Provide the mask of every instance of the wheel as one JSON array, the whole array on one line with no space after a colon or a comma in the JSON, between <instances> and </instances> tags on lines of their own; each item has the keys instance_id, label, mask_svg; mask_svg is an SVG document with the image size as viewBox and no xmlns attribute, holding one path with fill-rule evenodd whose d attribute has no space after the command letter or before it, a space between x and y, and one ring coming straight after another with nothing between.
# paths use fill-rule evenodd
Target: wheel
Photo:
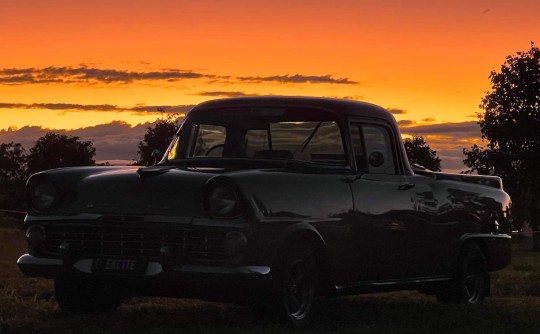
<instances>
[{"instance_id":1,"label":"wheel","mask_svg":"<svg viewBox=\"0 0 540 334\"><path fill-rule=\"evenodd\" d=\"M55 278L55 293L57 301L61 310L65 314L75 314L98 313L112 311L118 307L121 302L121 298L117 295L112 287L95 279L78 277L74 275L66 275Z\"/></svg>"},{"instance_id":2,"label":"wheel","mask_svg":"<svg viewBox=\"0 0 540 334\"><path fill-rule=\"evenodd\" d=\"M471 305L477 305L482 304L485 298L489 294L490 278L487 269L487 262L483 253L479 246L473 243L466 245L463 251L458 269L451 281L450 286L442 289L437 293L437 299L441 302L465 303Z\"/></svg>"},{"instance_id":3,"label":"wheel","mask_svg":"<svg viewBox=\"0 0 540 334\"><path fill-rule=\"evenodd\" d=\"M319 269L316 252L314 247L306 243L302 243L297 246L292 248L283 261L281 270L279 272L279 294L282 313L283 317L294 325L300 327L307 325L312 319L314 308L319 286Z\"/></svg>"}]
</instances>

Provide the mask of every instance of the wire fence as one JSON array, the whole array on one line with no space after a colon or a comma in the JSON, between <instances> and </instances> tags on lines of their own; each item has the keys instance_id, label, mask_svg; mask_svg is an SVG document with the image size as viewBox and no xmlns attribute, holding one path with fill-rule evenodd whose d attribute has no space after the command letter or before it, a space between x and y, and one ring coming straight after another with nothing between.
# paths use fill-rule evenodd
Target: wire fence
<instances>
[{"instance_id":1,"label":"wire fence","mask_svg":"<svg viewBox=\"0 0 540 334\"><path fill-rule=\"evenodd\" d=\"M540 230L536 230L538 231L529 231L525 232L521 231L512 231L511 235L520 235L531 236L533 234L539 234L540 232Z\"/></svg>"}]
</instances>

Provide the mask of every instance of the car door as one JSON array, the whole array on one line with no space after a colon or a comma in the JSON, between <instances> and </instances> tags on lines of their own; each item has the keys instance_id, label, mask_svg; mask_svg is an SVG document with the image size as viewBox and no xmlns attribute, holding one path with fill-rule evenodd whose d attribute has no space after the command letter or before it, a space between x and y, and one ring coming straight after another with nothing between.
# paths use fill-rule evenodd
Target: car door
<instances>
[{"instance_id":1,"label":"car door","mask_svg":"<svg viewBox=\"0 0 540 334\"><path fill-rule=\"evenodd\" d=\"M352 230L357 258L355 265L356 276L358 281L372 280L388 280L414 276L418 269L415 265L414 260L415 245L411 240L409 231L416 221L414 183L409 182L411 177L403 174L399 159L397 137L393 133L391 127L383 122L374 122L355 122L350 124L351 140L356 162L357 175L351 185L354 198L354 205L356 220Z\"/></svg>"}]
</instances>

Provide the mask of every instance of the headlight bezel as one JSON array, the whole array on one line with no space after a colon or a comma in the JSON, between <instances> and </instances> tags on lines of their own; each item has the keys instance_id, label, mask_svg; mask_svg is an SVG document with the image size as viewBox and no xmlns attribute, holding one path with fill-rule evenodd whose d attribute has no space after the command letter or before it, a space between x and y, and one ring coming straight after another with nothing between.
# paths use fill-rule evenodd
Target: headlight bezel
<instances>
[{"instance_id":1,"label":"headlight bezel","mask_svg":"<svg viewBox=\"0 0 540 334\"><path fill-rule=\"evenodd\" d=\"M245 202L241 193L238 188L234 183L223 180L217 180L208 184L207 185L204 198L204 210L211 218L224 219L231 219L243 216L245 211Z\"/></svg>"},{"instance_id":2,"label":"headlight bezel","mask_svg":"<svg viewBox=\"0 0 540 334\"><path fill-rule=\"evenodd\" d=\"M34 180L30 180L28 187L28 199L30 206L33 212L40 213L49 212L55 209L60 201L60 192L57 186L51 181L47 179L40 179Z\"/></svg>"}]
</instances>

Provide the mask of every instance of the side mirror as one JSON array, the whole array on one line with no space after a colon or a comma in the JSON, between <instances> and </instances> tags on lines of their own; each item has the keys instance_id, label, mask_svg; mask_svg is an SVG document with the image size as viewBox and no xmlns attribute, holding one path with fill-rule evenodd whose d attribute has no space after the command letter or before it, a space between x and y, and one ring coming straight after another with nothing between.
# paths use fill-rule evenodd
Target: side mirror
<instances>
[{"instance_id":1,"label":"side mirror","mask_svg":"<svg viewBox=\"0 0 540 334\"><path fill-rule=\"evenodd\" d=\"M154 160L154 165L158 162L162 155L161 151L157 149L154 149L151 154L151 156Z\"/></svg>"},{"instance_id":2,"label":"side mirror","mask_svg":"<svg viewBox=\"0 0 540 334\"><path fill-rule=\"evenodd\" d=\"M384 157L382 153L377 151L373 152L369 155L368 160L369 165L373 167L379 167L383 165L384 163Z\"/></svg>"}]
</instances>

